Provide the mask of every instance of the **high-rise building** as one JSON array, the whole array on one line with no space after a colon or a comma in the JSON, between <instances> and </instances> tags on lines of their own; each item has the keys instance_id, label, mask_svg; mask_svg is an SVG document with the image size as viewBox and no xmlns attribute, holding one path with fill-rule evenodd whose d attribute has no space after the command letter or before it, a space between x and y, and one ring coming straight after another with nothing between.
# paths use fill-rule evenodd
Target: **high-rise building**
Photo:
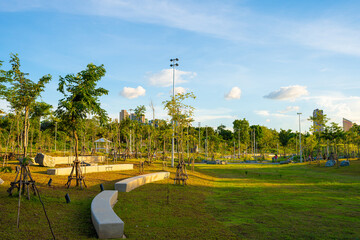
<instances>
[{"instance_id":1,"label":"high-rise building","mask_svg":"<svg viewBox=\"0 0 360 240\"><path fill-rule=\"evenodd\" d=\"M353 124L350 120L343 118L343 128L344 132L350 131L349 130L353 125Z\"/></svg>"},{"instance_id":2,"label":"high-rise building","mask_svg":"<svg viewBox=\"0 0 360 240\"><path fill-rule=\"evenodd\" d=\"M121 110L120 115L120 121L122 121L129 117L129 115L126 110Z\"/></svg>"},{"instance_id":3,"label":"high-rise building","mask_svg":"<svg viewBox=\"0 0 360 240\"><path fill-rule=\"evenodd\" d=\"M320 132L324 131L324 125L323 121L324 117L323 110L316 109L313 111L313 115L314 121L313 119L314 132Z\"/></svg>"},{"instance_id":4,"label":"high-rise building","mask_svg":"<svg viewBox=\"0 0 360 240\"><path fill-rule=\"evenodd\" d=\"M141 116L140 118L137 117L135 113L127 114L129 113L125 110L121 110L120 115L120 121L125 120L127 118L131 119L129 120L137 121L141 123L145 123L145 116Z\"/></svg>"}]
</instances>

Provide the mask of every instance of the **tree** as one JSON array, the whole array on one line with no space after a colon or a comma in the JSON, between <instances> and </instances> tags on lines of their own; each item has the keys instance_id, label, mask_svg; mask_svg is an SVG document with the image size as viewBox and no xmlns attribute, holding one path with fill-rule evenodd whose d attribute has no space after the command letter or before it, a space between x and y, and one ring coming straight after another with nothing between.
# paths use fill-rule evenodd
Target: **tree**
<instances>
[{"instance_id":1,"label":"tree","mask_svg":"<svg viewBox=\"0 0 360 240\"><path fill-rule=\"evenodd\" d=\"M281 129L279 133L279 140L282 147L283 145L284 149L284 156L286 156L286 148L291 138L294 137L294 133L289 129L290 130L285 130Z\"/></svg>"},{"instance_id":2,"label":"tree","mask_svg":"<svg viewBox=\"0 0 360 240\"><path fill-rule=\"evenodd\" d=\"M225 141L232 140L233 138L233 133L229 130L225 129L225 125L222 125L222 124L217 128L216 132L220 135L222 139L227 140Z\"/></svg>"},{"instance_id":3,"label":"tree","mask_svg":"<svg viewBox=\"0 0 360 240\"><path fill-rule=\"evenodd\" d=\"M168 114L171 118L173 125L176 124L176 128L175 132L177 132L178 145L180 146L182 153L183 151L183 145L182 147L183 139L183 127L188 125L193 121L192 117L194 109L193 107L184 103L187 99L196 99L195 95L191 92L189 93L179 93L170 99L172 100L165 101L163 102L164 106L164 107L168 112ZM173 168L174 167L174 163L172 162L171 164ZM181 161L179 157L179 162Z\"/></svg>"},{"instance_id":4,"label":"tree","mask_svg":"<svg viewBox=\"0 0 360 240\"><path fill-rule=\"evenodd\" d=\"M65 96L59 102L56 114L61 120L67 124L68 128L72 131L75 142L75 158L73 168L68 178L67 187L70 187L71 181L74 177L72 175L75 168L75 172L76 186L82 187L82 180L86 188L83 175L82 177L78 156L79 155L78 148L79 139L77 130L81 127L81 123L86 117L89 114L98 116L100 124L104 124L107 120L107 114L105 110L101 108L99 100L100 96L108 94L108 90L100 87L96 88L98 83L105 74L105 69L103 65L97 66L91 63L87 65L87 68L75 75L73 74L69 74L64 77L60 77L58 90Z\"/></svg>"},{"instance_id":5,"label":"tree","mask_svg":"<svg viewBox=\"0 0 360 240\"><path fill-rule=\"evenodd\" d=\"M145 114L146 108L144 105L139 105L141 106L136 107L134 111L135 116L137 120L137 121L134 122L134 126L135 144L135 153L137 159L138 157L138 153L139 137L141 137L140 130L141 132L141 128L142 118Z\"/></svg>"},{"instance_id":6,"label":"tree","mask_svg":"<svg viewBox=\"0 0 360 240\"><path fill-rule=\"evenodd\" d=\"M48 104L44 102L36 102L32 107L32 113L30 114L30 118L35 119L37 120L39 125L38 144L38 148L41 149L41 117L47 116L51 114L52 105Z\"/></svg>"},{"instance_id":7,"label":"tree","mask_svg":"<svg viewBox=\"0 0 360 240\"><path fill-rule=\"evenodd\" d=\"M245 118L241 120L234 120L233 124L234 134L236 136L238 136L240 130L240 139L241 143L248 144L249 142L250 137L249 132L249 123Z\"/></svg>"},{"instance_id":8,"label":"tree","mask_svg":"<svg viewBox=\"0 0 360 240\"><path fill-rule=\"evenodd\" d=\"M23 157L25 158L27 154L28 139L29 123L29 114L31 106L35 103L35 100L39 97L41 92L44 90L45 86L51 79L51 75L45 75L36 83L25 77L30 74L21 72L20 67L20 60L17 54L10 54L10 62L13 68L5 73L4 72L0 73L0 93L10 104L13 109L20 111L24 113L23 136ZM11 84L7 88L4 83Z\"/></svg>"}]
</instances>

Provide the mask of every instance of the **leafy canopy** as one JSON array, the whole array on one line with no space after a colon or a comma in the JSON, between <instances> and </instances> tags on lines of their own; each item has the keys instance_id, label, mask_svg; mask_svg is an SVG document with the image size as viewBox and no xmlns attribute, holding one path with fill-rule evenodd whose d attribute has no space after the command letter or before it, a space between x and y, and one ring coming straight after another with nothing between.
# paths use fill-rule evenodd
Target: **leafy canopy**
<instances>
[{"instance_id":1,"label":"leafy canopy","mask_svg":"<svg viewBox=\"0 0 360 240\"><path fill-rule=\"evenodd\" d=\"M34 104L37 98L44 89L46 84L51 80L51 75L45 75L36 83L26 77L30 74L21 72L20 67L21 66L20 61L18 54L10 54L10 62L12 66L11 70L7 71L0 71L0 92L1 96L7 100L10 104L12 108L18 110L22 110L26 107L29 107ZM7 87L7 83L9 86Z\"/></svg>"},{"instance_id":2,"label":"leafy canopy","mask_svg":"<svg viewBox=\"0 0 360 240\"><path fill-rule=\"evenodd\" d=\"M73 74L69 74L64 77L60 76L58 89L65 97L59 101L58 109L56 110L56 114L59 118L68 123L73 129L77 127L81 120L85 119L87 114L97 115L101 124L104 124L107 120L107 115L105 110L101 108L99 100L100 96L108 94L108 90L100 87L96 88L98 83L105 74L105 69L103 65L97 66L91 63L87 65L87 68L75 75Z\"/></svg>"}]
</instances>

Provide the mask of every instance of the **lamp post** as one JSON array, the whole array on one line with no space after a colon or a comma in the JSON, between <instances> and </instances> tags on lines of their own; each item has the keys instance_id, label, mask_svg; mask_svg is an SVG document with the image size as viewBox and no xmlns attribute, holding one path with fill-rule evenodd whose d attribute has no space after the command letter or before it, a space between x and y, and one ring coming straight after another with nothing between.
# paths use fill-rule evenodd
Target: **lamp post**
<instances>
[{"instance_id":1,"label":"lamp post","mask_svg":"<svg viewBox=\"0 0 360 240\"><path fill-rule=\"evenodd\" d=\"M177 58L173 58L175 59L170 59L171 64L170 65L173 69L173 102L175 99L175 92L174 88L175 82L175 67L179 66L179 64L177 62L180 60ZM171 167L174 167L174 120L172 123L172 150L171 163Z\"/></svg>"},{"instance_id":2,"label":"lamp post","mask_svg":"<svg viewBox=\"0 0 360 240\"><path fill-rule=\"evenodd\" d=\"M207 160L208 156L208 144L207 135L208 137L207 131L207 127L208 127L206 124L206 130L205 128L206 132L205 147L206 152L206 156L205 160Z\"/></svg>"},{"instance_id":3,"label":"lamp post","mask_svg":"<svg viewBox=\"0 0 360 240\"><path fill-rule=\"evenodd\" d=\"M199 138L198 149L199 154L200 152L201 141L200 136L200 129L201 123L200 122L198 123L199 129Z\"/></svg>"},{"instance_id":4,"label":"lamp post","mask_svg":"<svg viewBox=\"0 0 360 240\"><path fill-rule=\"evenodd\" d=\"M240 161L241 153L241 146L240 135L241 133L240 132L240 127L238 131L239 131L238 133L239 141L239 159Z\"/></svg>"},{"instance_id":5,"label":"lamp post","mask_svg":"<svg viewBox=\"0 0 360 240\"><path fill-rule=\"evenodd\" d=\"M55 153L56 151L56 147L57 133L57 122L55 122Z\"/></svg>"},{"instance_id":6,"label":"lamp post","mask_svg":"<svg viewBox=\"0 0 360 240\"><path fill-rule=\"evenodd\" d=\"M129 147L130 154L132 154L132 117L131 117L133 109L129 109L130 115L129 117L130 121L130 126L129 124L130 132Z\"/></svg>"},{"instance_id":7,"label":"lamp post","mask_svg":"<svg viewBox=\"0 0 360 240\"><path fill-rule=\"evenodd\" d=\"M301 128L300 119L300 115L303 113L297 113L297 114L299 117L299 145L300 159L301 164L302 162L302 156L301 141Z\"/></svg>"}]
</instances>

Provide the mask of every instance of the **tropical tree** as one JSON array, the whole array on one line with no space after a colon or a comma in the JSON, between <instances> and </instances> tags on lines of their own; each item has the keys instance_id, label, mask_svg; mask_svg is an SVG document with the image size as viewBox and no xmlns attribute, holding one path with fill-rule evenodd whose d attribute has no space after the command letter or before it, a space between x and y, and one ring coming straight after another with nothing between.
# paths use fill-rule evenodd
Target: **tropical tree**
<instances>
[{"instance_id":1,"label":"tropical tree","mask_svg":"<svg viewBox=\"0 0 360 240\"><path fill-rule=\"evenodd\" d=\"M168 114L171 118L173 126L174 125L176 124L176 129L178 146L180 146L181 150L182 153L183 151L183 144L184 140L183 135L183 128L186 126L190 125L190 124L193 120L192 118L194 109L195 108L190 105L184 103L188 99L196 99L195 95L191 92L189 93L179 93L170 99L172 100L165 101L163 102L164 106L164 110L165 108L168 112ZM171 166L174 167L174 163L172 158ZM180 160L180 155L179 158L179 162L182 161L182 154Z\"/></svg>"},{"instance_id":2,"label":"tropical tree","mask_svg":"<svg viewBox=\"0 0 360 240\"><path fill-rule=\"evenodd\" d=\"M41 118L47 116L51 115L51 113L52 105L48 104L44 102L35 102L35 103L32 107L32 113L30 114L30 118L33 119L34 123L36 120L38 123L38 149L41 149Z\"/></svg>"},{"instance_id":3,"label":"tropical tree","mask_svg":"<svg viewBox=\"0 0 360 240\"><path fill-rule=\"evenodd\" d=\"M23 149L23 157L25 158L27 155L28 140L29 124L29 115L31 107L44 89L46 84L51 80L51 75L46 75L41 78L38 82L34 82L26 77L30 74L21 72L20 67L20 60L17 54L10 54L10 62L12 66L11 70L4 72L0 73L0 95L8 101L13 109L18 112L22 112L24 114L23 123L22 145Z\"/></svg>"},{"instance_id":4,"label":"tropical tree","mask_svg":"<svg viewBox=\"0 0 360 240\"><path fill-rule=\"evenodd\" d=\"M97 88L97 84L105 74L105 69L103 65L97 66L93 64L88 64L86 69L75 75L73 74L69 74L64 77L60 76L58 89L64 96L64 98L60 100L56 112L57 117L67 124L68 128L72 131L75 143L75 158L73 168L68 178L67 187L70 187L71 181L74 177L76 180L76 185L82 187L82 182L86 185L80 169L78 147L79 138L78 135L78 128L82 126L80 125L85 118L89 114L98 116L100 124L104 124L107 120L107 115L105 110L101 108L99 100L100 96L109 94L107 90L101 87ZM74 169L75 171L75 177L72 176Z\"/></svg>"},{"instance_id":5,"label":"tropical tree","mask_svg":"<svg viewBox=\"0 0 360 240\"><path fill-rule=\"evenodd\" d=\"M240 134L240 142L241 144L245 144L245 148L243 149L247 149L247 147L250 141L250 134L249 136L250 127L249 123L245 118L241 120L234 120L233 122L234 136L238 138Z\"/></svg>"},{"instance_id":6,"label":"tropical tree","mask_svg":"<svg viewBox=\"0 0 360 240\"><path fill-rule=\"evenodd\" d=\"M279 141L282 147L283 145L284 149L284 156L286 156L286 147L287 147L290 140L290 139L294 137L294 132L293 134L291 129L287 130L280 129L279 136Z\"/></svg>"}]
</instances>

